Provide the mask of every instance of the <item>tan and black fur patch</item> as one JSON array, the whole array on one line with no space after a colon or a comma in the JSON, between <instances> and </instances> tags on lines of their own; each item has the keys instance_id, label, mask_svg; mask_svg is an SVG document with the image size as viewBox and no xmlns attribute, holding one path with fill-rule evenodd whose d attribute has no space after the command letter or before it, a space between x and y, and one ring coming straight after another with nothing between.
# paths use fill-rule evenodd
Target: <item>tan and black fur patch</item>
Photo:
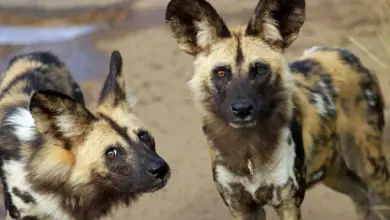
<instances>
[{"instance_id":1,"label":"tan and black fur patch","mask_svg":"<svg viewBox=\"0 0 390 220\"><path fill-rule=\"evenodd\" d=\"M382 131L384 124L384 103L376 75L366 68L358 58L346 49L326 47L315 47L306 51L303 56L288 65L282 52L295 41L305 20L305 0L260 0L247 26L229 30L214 8L204 0L185 1L171 0L166 8L166 24L181 49L195 57L194 74L189 83L196 102L203 114L203 131L209 143L215 185L235 219L253 220L266 219L262 206L266 204L271 205L276 209L281 219L297 220L301 219L300 208L306 190L320 182L339 192L346 194L352 199L357 209L358 219L363 220L372 217L371 206L368 196L369 189L375 191L386 203L390 205L390 190L389 171L382 142Z\"/></svg>"},{"instance_id":2,"label":"tan and black fur patch","mask_svg":"<svg viewBox=\"0 0 390 220\"><path fill-rule=\"evenodd\" d=\"M73 220L98 219L109 214L118 204L130 205L140 194L157 190L165 186L170 176L170 168L163 158L158 155L154 138L132 111L131 104L127 102L126 86L124 80L121 54L114 50L111 55L109 73L101 91L97 111L93 113L86 109L81 91L72 78L65 65L57 56L49 52L42 51L16 56L10 63L3 75L0 87L0 117L1 123L0 138L1 174L4 187L4 196L6 207L11 218L16 219L56 219Z\"/></svg>"}]
</instances>

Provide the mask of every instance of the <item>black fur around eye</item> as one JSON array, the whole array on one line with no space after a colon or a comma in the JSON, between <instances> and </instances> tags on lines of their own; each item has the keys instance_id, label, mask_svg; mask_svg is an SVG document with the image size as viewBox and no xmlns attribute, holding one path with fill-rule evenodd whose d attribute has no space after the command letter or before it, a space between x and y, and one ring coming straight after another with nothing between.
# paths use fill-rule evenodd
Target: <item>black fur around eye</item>
<instances>
[{"instance_id":1,"label":"black fur around eye","mask_svg":"<svg viewBox=\"0 0 390 220\"><path fill-rule=\"evenodd\" d=\"M225 79L229 80L231 77L231 71L229 67L227 66L221 66L214 68L212 72L213 72L213 77L217 79Z\"/></svg>"},{"instance_id":2,"label":"black fur around eye","mask_svg":"<svg viewBox=\"0 0 390 220\"><path fill-rule=\"evenodd\" d=\"M154 143L154 139L152 138L148 132L144 131L140 131L139 133L138 131L138 137L140 140L142 142L146 144L152 148L154 149L155 145Z\"/></svg>"},{"instance_id":3,"label":"black fur around eye","mask_svg":"<svg viewBox=\"0 0 390 220\"><path fill-rule=\"evenodd\" d=\"M265 63L261 62L257 62L253 64L253 65L250 69L250 73L251 77L261 76L268 75L270 72L271 74L271 69L269 65Z\"/></svg>"},{"instance_id":4,"label":"black fur around eye","mask_svg":"<svg viewBox=\"0 0 390 220\"><path fill-rule=\"evenodd\" d=\"M118 155L119 157L119 150L115 148L109 148L105 153L105 157L108 159L113 159L117 157Z\"/></svg>"},{"instance_id":5,"label":"black fur around eye","mask_svg":"<svg viewBox=\"0 0 390 220\"><path fill-rule=\"evenodd\" d=\"M151 141L151 137L150 136L147 132L143 131L140 131L138 134L139 139L143 142L148 143Z\"/></svg>"}]
</instances>

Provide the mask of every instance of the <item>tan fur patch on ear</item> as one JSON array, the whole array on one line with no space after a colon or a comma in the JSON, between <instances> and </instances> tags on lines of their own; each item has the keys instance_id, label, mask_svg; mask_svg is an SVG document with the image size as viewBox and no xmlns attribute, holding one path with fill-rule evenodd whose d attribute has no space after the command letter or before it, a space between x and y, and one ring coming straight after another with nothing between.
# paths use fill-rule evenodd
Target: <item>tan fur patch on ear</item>
<instances>
[{"instance_id":1,"label":"tan fur patch on ear","mask_svg":"<svg viewBox=\"0 0 390 220\"><path fill-rule=\"evenodd\" d=\"M80 135L82 135L82 130L81 132L80 128L75 120L74 116L73 116L69 114L65 114L56 117L56 122L55 122L60 130L64 137L76 137Z\"/></svg>"},{"instance_id":2,"label":"tan fur patch on ear","mask_svg":"<svg viewBox=\"0 0 390 220\"><path fill-rule=\"evenodd\" d=\"M199 47L203 48L207 47L215 41L214 37L216 37L216 32L215 27L212 27L210 23L206 20L202 20L204 21L195 22L195 25L198 30L197 35L197 43Z\"/></svg>"},{"instance_id":3,"label":"tan fur patch on ear","mask_svg":"<svg viewBox=\"0 0 390 220\"><path fill-rule=\"evenodd\" d=\"M274 41L282 41L283 39L277 27L277 25L278 25L276 21L272 19L267 19L267 23L266 21L263 25L264 29L264 33L263 33L265 38Z\"/></svg>"}]
</instances>

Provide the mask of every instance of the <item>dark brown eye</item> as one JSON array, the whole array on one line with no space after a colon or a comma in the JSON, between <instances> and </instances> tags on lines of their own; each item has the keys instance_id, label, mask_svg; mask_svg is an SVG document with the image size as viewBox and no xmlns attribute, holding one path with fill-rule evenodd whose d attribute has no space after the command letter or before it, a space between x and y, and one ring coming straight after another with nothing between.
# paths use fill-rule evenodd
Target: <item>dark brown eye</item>
<instances>
[{"instance_id":1,"label":"dark brown eye","mask_svg":"<svg viewBox=\"0 0 390 220\"><path fill-rule=\"evenodd\" d=\"M252 67L250 70L249 75L252 79L254 79L259 76L265 76L272 72L271 71L270 67L266 64L261 62L256 62Z\"/></svg>"},{"instance_id":2,"label":"dark brown eye","mask_svg":"<svg viewBox=\"0 0 390 220\"><path fill-rule=\"evenodd\" d=\"M215 74L219 77L223 77L226 76L226 72L222 70L219 71Z\"/></svg>"},{"instance_id":3,"label":"dark brown eye","mask_svg":"<svg viewBox=\"0 0 390 220\"><path fill-rule=\"evenodd\" d=\"M215 78L218 79L229 79L231 75L230 67L226 66L220 66L218 67L217 67L212 71Z\"/></svg>"},{"instance_id":4,"label":"dark brown eye","mask_svg":"<svg viewBox=\"0 0 390 220\"><path fill-rule=\"evenodd\" d=\"M138 137L141 142L147 145L150 149L155 150L155 143L153 138L148 132L144 131L140 131L138 134Z\"/></svg>"},{"instance_id":5,"label":"dark brown eye","mask_svg":"<svg viewBox=\"0 0 390 220\"><path fill-rule=\"evenodd\" d=\"M111 159L112 159L116 158L119 154L118 150L113 148L111 148L107 150L105 154L106 158Z\"/></svg>"},{"instance_id":6,"label":"dark brown eye","mask_svg":"<svg viewBox=\"0 0 390 220\"><path fill-rule=\"evenodd\" d=\"M149 134L147 132L143 131L142 131L138 133L138 136L141 141L148 144L151 142L151 138Z\"/></svg>"},{"instance_id":7,"label":"dark brown eye","mask_svg":"<svg viewBox=\"0 0 390 220\"><path fill-rule=\"evenodd\" d=\"M257 75L265 75L271 72L269 65L266 64L261 62L256 62L254 66L254 70Z\"/></svg>"}]
</instances>

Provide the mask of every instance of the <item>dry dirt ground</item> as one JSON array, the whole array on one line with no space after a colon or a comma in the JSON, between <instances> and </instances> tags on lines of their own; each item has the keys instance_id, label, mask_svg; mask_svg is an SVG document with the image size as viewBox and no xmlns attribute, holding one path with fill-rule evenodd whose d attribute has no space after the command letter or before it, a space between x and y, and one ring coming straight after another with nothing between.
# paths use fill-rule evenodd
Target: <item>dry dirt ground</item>
<instances>
[{"instance_id":1,"label":"dry dirt ground","mask_svg":"<svg viewBox=\"0 0 390 220\"><path fill-rule=\"evenodd\" d=\"M192 58L179 50L164 25L164 11L168 0L150 0L146 1L135 1L130 21L124 26L110 26L109 33L105 32L63 43L47 45L36 45L25 47L0 46L0 57L3 64L12 54L36 49L50 49L59 54L69 65L76 78L82 84L89 106L93 109L104 74L107 70L108 54L114 49L119 49L123 56L127 82L139 99L135 110L151 129L156 139L158 152L170 163L173 170L172 178L167 187L159 192L142 197L131 209L121 209L115 212L113 216L107 219L130 219L159 220L170 219L197 220L232 219L214 187L212 180L207 146L201 132L200 114L195 110L186 84L192 73ZM385 94L389 92L390 73L367 56L347 39L351 35L380 58L385 60L385 52L377 37L379 20L373 8L373 3L368 4L355 0L307 0L307 19L299 38L286 53L288 61L298 56L307 48L317 45L342 46L351 50L361 57L367 66L377 71ZM308 192L303 207L304 219L326 220L330 219L355 220L354 210L348 198L331 191L321 185ZM257 0L210 0L230 25L237 25L248 21ZM276 220L276 214L268 208L268 219ZM384 95L388 104L390 100L390 96Z\"/></svg>"}]
</instances>

